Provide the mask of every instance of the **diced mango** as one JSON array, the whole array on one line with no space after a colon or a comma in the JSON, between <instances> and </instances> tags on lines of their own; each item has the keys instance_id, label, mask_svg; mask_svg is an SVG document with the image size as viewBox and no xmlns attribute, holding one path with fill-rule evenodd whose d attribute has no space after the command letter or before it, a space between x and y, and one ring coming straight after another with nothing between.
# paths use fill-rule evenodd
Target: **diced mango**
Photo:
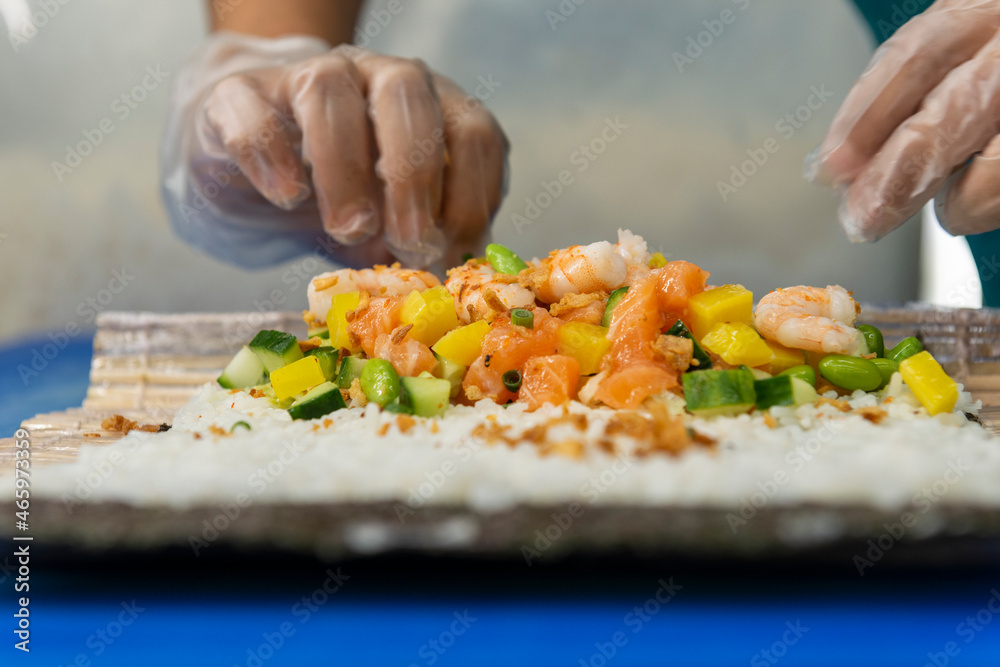
<instances>
[{"instance_id":1,"label":"diced mango","mask_svg":"<svg viewBox=\"0 0 1000 667\"><path fill-rule=\"evenodd\" d=\"M413 328L409 332L410 337L426 345L430 346L437 342L445 333L457 327L459 323L452 296L444 286L438 286L419 292L415 290L408 295L400 314L400 321L404 324L412 324Z\"/></svg>"},{"instance_id":2,"label":"diced mango","mask_svg":"<svg viewBox=\"0 0 1000 667\"><path fill-rule=\"evenodd\" d=\"M801 350L791 349L770 340L765 340L765 342L772 351L775 356L766 369L771 375L776 375L792 367L803 365L806 363L805 356Z\"/></svg>"},{"instance_id":3,"label":"diced mango","mask_svg":"<svg viewBox=\"0 0 1000 667\"><path fill-rule=\"evenodd\" d=\"M581 375L594 375L600 370L600 363L610 346L610 342L607 338L608 328L581 322L568 322L561 326L558 333L557 354L573 357L579 362Z\"/></svg>"},{"instance_id":4,"label":"diced mango","mask_svg":"<svg viewBox=\"0 0 1000 667\"><path fill-rule=\"evenodd\" d=\"M282 400L303 392L327 381L322 371L319 359L310 355L276 370L270 374L271 385L278 400Z\"/></svg>"},{"instance_id":5,"label":"diced mango","mask_svg":"<svg viewBox=\"0 0 1000 667\"><path fill-rule=\"evenodd\" d=\"M958 384L948 376L940 365L928 351L923 351L902 361L899 366L899 370L905 383L931 415L953 411L958 398Z\"/></svg>"},{"instance_id":6,"label":"diced mango","mask_svg":"<svg viewBox=\"0 0 1000 667\"><path fill-rule=\"evenodd\" d=\"M354 352L358 349L351 345L348 333L348 323L346 317L347 313L355 311L358 307L360 302L360 292L351 292L332 296L331 308L328 312L326 321L329 331L329 337L330 345L336 348L346 348Z\"/></svg>"},{"instance_id":7,"label":"diced mango","mask_svg":"<svg viewBox=\"0 0 1000 667\"><path fill-rule=\"evenodd\" d=\"M706 335L716 323L742 323L752 327L753 321L753 293L740 285L725 285L702 292L691 297L688 303L690 315L690 328L695 337L699 339Z\"/></svg>"},{"instance_id":8,"label":"diced mango","mask_svg":"<svg viewBox=\"0 0 1000 667\"><path fill-rule=\"evenodd\" d=\"M667 260L663 254L659 252L655 252L657 253L653 253L649 261L649 268L654 269L661 268L667 264Z\"/></svg>"},{"instance_id":9,"label":"diced mango","mask_svg":"<svg viewBox=\"0 0 1000 667\"><path fill-rule=\"evenodd\" d=\"M701 339L701 345L707 350L719 355L726 362L733 365L746 365L752 367L762 366L773 361L775 357L775 353L752 327L739 323L718 323Z\"/></svg>"},{"instance_id":10,"label":"diced mango","mask_svg":"<svg viewBox=\"0 0 1000 667\"><path fill-rule=\"evenodd\" d=\"M483 342L490 329L489 323L483 320L453 329L440 338L432 347L433 351L445 358L465 366L470 366L480 356Z\"/></svg>"}]
</instances>

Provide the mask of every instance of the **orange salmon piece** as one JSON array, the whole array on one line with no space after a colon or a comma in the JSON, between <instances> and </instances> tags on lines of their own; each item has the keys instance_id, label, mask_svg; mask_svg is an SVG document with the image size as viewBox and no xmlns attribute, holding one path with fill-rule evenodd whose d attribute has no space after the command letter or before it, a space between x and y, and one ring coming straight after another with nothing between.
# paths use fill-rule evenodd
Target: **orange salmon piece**
<instances>
[{"instance_id":1,"label":"orange salmon piece","mask_svg":"<svg viewBox=\"0 0 1000 667\"><path fill-rule=\"evenodd\" d=\"M576 397L580 374L580 364L575 358L564 355L550 355L530 358L524 365L522 384L518 396L518 400L526 402L530 411L536 410L545 403L560 405Z\"/></svg>"},{"instance_id":2,"label":"orange salmon piece","mask_svg":"<svg viewBox=\"0 0 1000 667\"><path fill-rule=\"evenodd\" d=\"M618 409L634 409L639 407L647 397L678 386L678 374L661 363L650 361L637 361L610 373L601 383L595 396L598 400L611 407Z\"/></svg>"},{"instance_id":3,"label":"orange salmon piece","mask_svg":"<svg viewBox=\"0 0 1000 667\"><path fill-rule=\"evenodd\" d=\"M679 319L683 321L688 314L688 302L690 297L703 291L709 274L693 264L683 261L673 261L658 269L651 271L649 275L632 285L613 313L608 337L612 342L610 350L602 362L602 369L608 372L595 395L598 400L615 409L635 409L648 397L679 385L679 371L668 364L661 350L657 350L655 343L662 330Z\"/></svg>"},{"instance_id":4,"label":"orange salmon piece","mask_svg":"<svg viewBox=\"0 0 1000 667\"><path fill-rule=\"evenodd\" d=\"M659 307L669 326L678 319L682 320L690 329L688 303L691 297L704 291L707 280L710 274L694 264L684 261L671 261L661 268L652 272L658 274L659 284Z\"/></svg>"},{"instance_id":5,"label":"orange salmon piece","mask_svg":"<svg viewBox=\"0 0 1000 667\"><path fill-rule=\"evenodd\" d=\"M359 340L361 347L369 357L376 357L375 348L378 337L383 334L389 334L400 325L400 314L405 297L381 297L372 298L367 308L348 324L348 335Z\"/></svg>"},{"instance_id":6,"label":"orange salmon piece","mask_svg":"<svg viewBox=\"0 0 1000 667\"><path fill-rule=\"evenodd\" d=\"M532 357L555 355L558 341L559 320L550 316L544 308L532 308L534 317L533 328L529 329L511 324L509 315L503 315L494 320L490 331L484 339L480 356L469 368L463 381L463 388L468 396L470 387L475 387L482 395L491 397L497 402L502 404L516 397L503 386L502 375L509 370L523 371L524 364Z\"/></svg>"},{"instance_id":7,"label":"orange salmon piece","mask_svg":"<svg viewBox=\"0 0 1000 667\"><path fill-rule=\"evenodd\" d=\"M612 342L609 352L602 361L602 367L612 369L620 368L639 360L651 360L655 358L651 342L655 340L665 324L664 319L659 310L658 295L659 277L653 272L630 287L613 312L608 334L608 339Z\"/></svg>"}]
</instances>

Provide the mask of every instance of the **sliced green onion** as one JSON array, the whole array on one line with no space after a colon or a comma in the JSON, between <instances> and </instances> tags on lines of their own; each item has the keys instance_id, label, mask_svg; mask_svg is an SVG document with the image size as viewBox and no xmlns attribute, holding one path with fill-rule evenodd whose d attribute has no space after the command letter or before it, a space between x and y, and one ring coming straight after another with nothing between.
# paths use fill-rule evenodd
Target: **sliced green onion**
<instances>
[{"instance_id":1,"label":"sliced green onion","mask_svg":"<svg viewBox=\"0 0 1000 667\"><path fill-rule=\"evenodd\" d=\"M502 382L507 390L513 392L517 392L520 388L522 384L522 376L519 370L512 370L505 372L502 376Z\"/></svg>"},{"instance_id":2,"label":"sliced green onion","mask_svg":"<svg viewBox=\"0 0 1000 667\"><path fill-rule=\"evenodd\" d=\"M511 311L511 323L516 326L521 326L529 329L533 328L533 318L534 320L533 312L522 308L516 308Z\"/></svg>"},{"instance_id":3,"label":"sliced green onion","mask_svg":"<svg viewBox=\"0 0 1000 667\"><path fill-rule=\"evenodd\" d=\"M467 262L475 257L472 253L467 253L463 254L461 259L462 259L463 264Z\"/></svg>"},{"instance_id":4,"label":"sliced green onion","mask_svg":"<svg viewBox=\"0 0 1000 667\"><path fill-rule=\"evenodd\" d=\"M242 427L249 431L253 429L250 424L245 421L238 421L232 425L230 432L234 432L238 427Z\"/></svg>"}]
</instances>

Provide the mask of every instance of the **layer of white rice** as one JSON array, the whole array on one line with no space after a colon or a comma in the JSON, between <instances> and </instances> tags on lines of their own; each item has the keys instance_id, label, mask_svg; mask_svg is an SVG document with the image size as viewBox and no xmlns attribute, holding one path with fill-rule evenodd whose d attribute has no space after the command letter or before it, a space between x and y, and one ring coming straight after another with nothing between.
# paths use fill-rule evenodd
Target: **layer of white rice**
<instances>
[{"instance_id":1,"label":"layer of white rice","mask_svg":"<svg viewBox=\"0 0 1000 667\"><path fill-rule=\"evenodd\" d=\"M659 453L638 457L629 454L635 444L623 436L613 438L620 453L613 455L591 446L579 460L559 455L540 456L538 444L490 444L470 435L489 416L519 432L562 416L564 408L548 408L527 414L519 404L503 408L486 401L474 407L453 407L443 420L420 420L404 435L396 417L371 406L338 411L324 420L293 422L285 411L271 408L267 401L207 385L177 415L171 431L162 433L133 432L114 444L84 446L73 463L49 465L35 471L32 495L74 501L124 501L135 505L181 507L228 503L240 498L255 502L352 502L399 500L415 510L424 504L465 504L488 512L520 503L669 504L737 509L744 503L870 504L882 508L957 502L1000 507L1000 440L960 414L978 408L964 392L955 414L929 417L897 382L892 390L894 401L884 405L890 416L879 425L827 405L772 409L777 428L759 415L692 421L694 429L719 439L714 447L695 445L678 456ZM549 429L547 440L596 442L614 411L571 404L569 411L589 418L586 434L565 422ZM858 392L848 400L854 408L879 404L879 397ZM227 432L238 421L247 421L253 430L238 429L231 435L214 435L211 425Z\"/></svg>"}]
</instances>

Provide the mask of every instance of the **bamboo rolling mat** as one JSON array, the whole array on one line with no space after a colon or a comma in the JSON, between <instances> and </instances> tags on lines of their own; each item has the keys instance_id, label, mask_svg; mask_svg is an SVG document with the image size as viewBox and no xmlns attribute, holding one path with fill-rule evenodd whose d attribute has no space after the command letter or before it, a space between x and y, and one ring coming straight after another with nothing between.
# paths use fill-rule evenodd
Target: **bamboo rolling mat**
<instances>
[{"instance_id":1,"label":"bamboo rolling mat","mask_svg":"<svg viewBox=\"0 0 1000 667\"><path fill-rule=\"evenodd\" d=\"M81 408L37 415L21 423L30 434L33 476L47 465L73 459L81 445L109 444L122 434L101 429L101 421L115 413L142 424L169 424L173 415L204 383L214 381L234 353L260 329L279 329L304 337L305 325L296 313L165 314L108 312L98 318L88 393ZM917 335L959 382L985 405L980 415L983 426L1000 435L1000 311L919 307L897 308L864 308L863 320L882 329L888 346L909 335ZM110 504L79 508L70 518L54 502L47 512L49 533L70 543L93 541L95 534L102 534L106 546L140 546L185 543L184 536L205 516L195 511L181 512ZM291 515L302 517L301 507L258 507L226 538L259 546L261 541L306 550L351 551L346 523L366 514L372 520L391 515L390 504L375 506L310 506L310 522L288 521ZM585 545L607 544L660 547L649 539L651 525L676 527L665 534L671 548L711 551L727 539L728 529L716 514L695 508L630 509L627 522L618 516L622 509L603 510L592 517L591 529L581 528L577 538ZM493 519L492 529L479 537L475 549L495 554L501 547L521 544L547 517L545 508L520 508ZM438 530L463 517L445 510L433 511L401 537L404 547L423 548ZM745 540L738 548L764 550L774 547L787 512L798 513L789 520L828 508L777 509L760 522L761 540ZM954 522L975 528L973 535L1000 536L1000 514L959 507L952 509ZM879 527L883 516L878 511L863 508L844 512L848 533L858 538ZM0 439L0 474L13 470L14 438ZM44 503L32 511L46 511Z\"/></svg>"}]
</instances>

